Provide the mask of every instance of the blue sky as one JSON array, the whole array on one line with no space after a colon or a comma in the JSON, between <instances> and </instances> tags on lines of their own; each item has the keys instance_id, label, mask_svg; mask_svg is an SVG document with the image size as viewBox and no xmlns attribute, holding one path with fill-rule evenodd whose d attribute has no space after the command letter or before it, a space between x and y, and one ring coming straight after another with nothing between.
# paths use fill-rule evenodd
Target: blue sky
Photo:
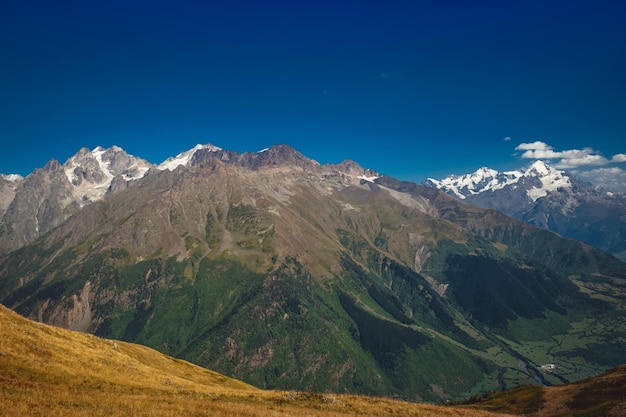
<instances>
[{"instance_id":1,"label":"blue sky","mask_svg":"<svg viewBox=\"0 0 626 417\"><path fill-rule=\"evenodd\" d=\"M417 181L473 171L482 166L503 170L528 165L536 155L561 166L566 155L590 156L572 170L585 168L588 179L626 184L626 164L620 157L626 150L626 2L618 1L334 1L299 2L295 1L60 1L5 1L0 8L0 132L1 143L0 172L27 174L53 157L63 162L82 147L116 146L156 164L201 142L239 151L254 151L284 142L322 163L352 159L364 166L401 179ZM538 141L534 155L527 152Z\"/></svg>"}]
</instances>

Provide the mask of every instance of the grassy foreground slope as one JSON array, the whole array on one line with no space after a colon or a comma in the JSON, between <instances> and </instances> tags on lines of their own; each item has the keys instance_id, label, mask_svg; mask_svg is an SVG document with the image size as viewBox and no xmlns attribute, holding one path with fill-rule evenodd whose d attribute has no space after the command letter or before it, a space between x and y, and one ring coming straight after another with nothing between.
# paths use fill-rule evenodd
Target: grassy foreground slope
<instances>
[{"instance_id":1,"label":"grassy foreground slope","mask_svg":"<svg viewBox=\"0 0 626 417\"><path fill-rule=\"evenodd\" d=\"M567 417L618 416L626 416L626 365L622 365L601 375L565 385L552 387L522 386L503 393L472 397L471 402L476 402L473 406L483 409L499 412L505 412L537 417L554 417L558 416Z\"/></svg>"},{"instance_id":2,"label":"grassy foreground slope","mask_svg":"<svg viewBox=\"0 0 626 417\"><path fill-rule=\"evenodd\" d=\"M241 382L139 345L99 338L30 321L0 305L0 407L0 416L207 416L359 416L447 416L488 417L496 414L479 410L416 404L381 398L280 391L263 391Z\"/></svg>"}]
</instances>

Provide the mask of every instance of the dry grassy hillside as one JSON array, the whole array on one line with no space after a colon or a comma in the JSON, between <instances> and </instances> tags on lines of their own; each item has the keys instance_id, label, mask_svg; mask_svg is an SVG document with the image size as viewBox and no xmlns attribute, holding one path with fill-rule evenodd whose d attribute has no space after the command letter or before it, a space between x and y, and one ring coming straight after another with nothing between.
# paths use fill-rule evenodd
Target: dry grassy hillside
<instances>
[{"instance_id":1,"label":"dry grassy hillside","mask_svg":"<svg viewBox=\"0 0 626 417\"><path fill-rule=\"evenodd\" d=\"M379 398L296 392L264 391L181 360L166 356L143 346L103 339L30 321L0 305L0 416L107 416L144 416L148 417L175 416L308 416L312 417L357 416L452 416L480 417L497 415L487 412L467 409L415 404Z\"/></svg>"},{"instance_id":2,"label":"dry grassy hillside","mask_svg":"<svg viewBox=\"0 0 626 417\"><path fill-rule=\"evenodd\" d=\"M481 399L474 398L477 402L474 406L487 410L520 414L535 417L594 417L598 416L617 417L626 415L626 365L622 365L601 375L570 384L544 388L537 386L524 386L499 394L490 394Z\"/></svg>"}]
</instances>

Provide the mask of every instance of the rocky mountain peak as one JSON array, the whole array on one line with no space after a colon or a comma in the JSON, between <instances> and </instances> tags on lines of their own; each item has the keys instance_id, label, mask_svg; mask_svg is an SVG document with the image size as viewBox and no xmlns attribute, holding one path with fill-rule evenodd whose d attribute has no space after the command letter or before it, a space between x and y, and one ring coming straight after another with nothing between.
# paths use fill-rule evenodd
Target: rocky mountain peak
<instances>
[{"instance_id":1,"label":"rocky mountain peak","mask_svg":"<svg viewBox=\"0 0 626 417\"><path fill-rule=\"evenodd\" d=\"M529 168L526 170L525 175L530 176L543 176L548 175L552 173L559 172L555 169L549 166L544 162L539 160L531 164Z\"/></svg>"},{"instance_id":2,"label":"rocky mountain peak","mask_svg":"<svg viewBox=\"0 0 626 417\"><path fill-rule=\"evenodd\" d=\"M499 172L495 170L487 167L480 167L473 175L479 178L488 178L497 176L498 173Z\"/></svg>"},{"instance_id":3,"label":"rocky mountain peak","mask_svg":"<svg viewBox=\"0 0 626 417\"><path fill-rule=\"evenodd\" d=\"M363 167L356 162L352 160L345 160L339 164L330 164L328 165L345 173L352 174L360 174L364 171Z\"/></svg>"},{"instance_id":4,"label":"rocky mountain peak","mask_svg":"<svg viewBox=\"0 0 626 417\"><path fill-rule=\"evenodd\" d=\"M128 154L122 148L115 146L108 149L99 146L91 150L83 148L67 160L64 166L65 172L69 182L74 186L74 196L83 203L97 201L113 189L120 189L120 182L130 183L144 176L152 164L144 160ZM121 179L116 181L116 186L111 189L111 184L118 175Z\"/></svg>"},{"instance_id":5,"label":"rocky mountain peak","mask_svg":"<svg viewBox=\"0 0 626 417\"><path fill-rule=\"evenodd\" d=\"M21 175L17 174L10 174L6 175L4 174L0 174L0 180L3 181L17 184L18 183L24 179Z\"/></svg>"},{"instance_id":6,"label":"rocky mountain peak","mask_svg":"<svg viewBox=\"0 0 626 417\"><path fill-rule=\"evenodd\" d=\"M183 166L193 165L206 158L208 154L222 151L222 149L211 144L197 144L196 146L186 151L180 153L174 157L170 157L157 166L159 170L169 170L171 171L182 165Z\"/></svg>"},{"instance_id":7,"label":"rocky mountain peak","mask_svg":"<svg viewBox=\"0 0 626 417\"><path fill-rule=\"evenodd\" d=\"M260 169L264 167L272 167L288 165L305 169L311 169L319 166L319 163L308 158L289 145L283 144L278 144L254 153L245 153L242 158L242 165L246 166L254 170Z\"/></svg>"},{"instance_id":8,"label":"rocky mountain peak","mask_svg":"<svg viewBox=\"0 0 626 417\"><path fill-rule=\"evenodd\" d=\"M105 164L107 170L114 176L122 175L128 178L137 178L142 176L152 164L149 163L141 159L128 154L121 148L117 146L110 147L112 148L102 150L99 152L94 151L93 153L96 158L100 155L100 161Z\"/></svg>"},{"instance_id":9,"label":"rocky mountain peak","mask_svg":"<svg viewBox=\"0 0 626 417\"><path fill-rule=\"evenodd\" d=\"M82 148L73 156L67 160L65 164L67 177L71 184L75 186L79 186L86 182L90 184L96 184L105 181L106 175L100 167L99 161L95 157L93 153L88 148Z\"/></svg>"},{"instance_id":10,"label":"rocky mountain peak","mask_svg":"<svg viewBox=\"0 0 626 417\"><path fill-rule=\"evenodd\" d=\"M82 148L62 165L56 159L52 159L41 169L37 169L26 178L11 192L2 191L2 222L0 229L0 253L16 249L35 240L77 212L85 205L101 199L107 194L126 188L129 184L144 176L152 165L146 161L128 154L122 148L115 146L108 149L97 147L92 150Z\"/></svg>"},{"instance_id":11,"label":"rocky mountain peak","mask_svg":"<svg viewBox=\"0 0 626 417\"><path fill-rule=\"evenodd\" d=\"M339 164L329 164L325 166L335 170L336 170L356 179L361 180L372 182L382 176L379 173L373 170L364 168L356 162L352 160L346 160Z\"/></svg>"},{"instance_id":12,"label":"rocky mountain peak","mask_svg":"<svg viewBox=\"0 0 626 417\"><path fill-rule=\"evenodd\" d=\"M54 159L50 159L42 169L42 170L47 171L54 171L58 169L61 165L59 161L53 158Z\"/></svg>"}]
</instances>

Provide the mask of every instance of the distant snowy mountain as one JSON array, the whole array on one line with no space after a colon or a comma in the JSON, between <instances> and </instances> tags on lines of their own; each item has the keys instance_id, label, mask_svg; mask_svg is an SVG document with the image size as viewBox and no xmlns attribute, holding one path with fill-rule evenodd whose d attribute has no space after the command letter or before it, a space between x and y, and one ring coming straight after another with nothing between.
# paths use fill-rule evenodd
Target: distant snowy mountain
<instances>
[{"instance_id":1,"label":"distant snowy mountain","mask_svg":"<svg viewBox=\"0 0 626 417\"><path fill-rule=\"evenodd\" d=\"M461 176L451 175L441 180L429 178L427 184L440 189L460 199L464 199L469 196L478 194L485 191L500 189L507 185L516 181L523 173L516 171L502 173L486 167L482 167L472 174L466 174Z\"/></svg>"},{"instance_id":2,"label":"distant snowy mountain","mask_svg":"<svg viewBox=\"0 0 626 417\"><path fill-rule=\"evenodd\" d=\"M581 181L569 173L553 168L540 160L525 169L503 172L483 167L473 173L459 176L451 175L441 180L427 179L425 185L437 188L470 204L485 208L492 208L531 224L554 231L565 236L586 242L611 253L626 261L626 197L602 189Z\"/></svg>"},{"instance_id":3,"label":"distant snowy mountain","mask_svg":"<svg viewBox=\"0 0 626 417\"><path fill-rule=\"evenodd\" d=\"M521 187L528 198L533 202L560 188L571 188L572 184L569 176L564 172L555 169L538 160L526 170L520 170L501 172L485 167L479 169L473 173L460 176L451 175L441 180L429 178L426 184L440 189L460 199L465 199L488 192L492 192L510 187L514 189Z\"/></svg>"}]
</instances>

